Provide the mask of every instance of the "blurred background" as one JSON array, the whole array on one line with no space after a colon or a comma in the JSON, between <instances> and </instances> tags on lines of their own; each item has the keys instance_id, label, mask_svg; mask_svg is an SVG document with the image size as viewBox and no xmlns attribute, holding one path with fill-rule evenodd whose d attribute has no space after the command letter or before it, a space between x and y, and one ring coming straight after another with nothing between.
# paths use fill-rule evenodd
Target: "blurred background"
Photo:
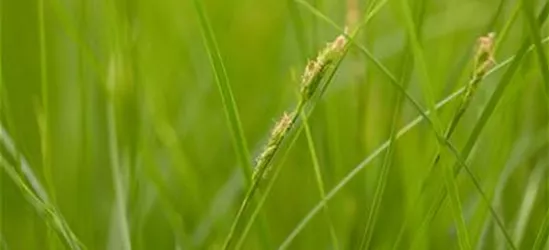
<instances>
[{"instance_id":1,"label":"blurred background","mask_svg":"<svg viewBox=\"0 0 549 250\"><path fill-rule=\"evenodd\" d=\"M192 0L0 0L0 120L1 124L0 221L0 249L220 249L247 190L233 139L198 17L198 10ZM424 225L428 209L444 186L444 167L452 167L456 161L455 156L439 146L432 126L425 122L417 124L395 142L391 155L375 151L390 138L394 110L398 110L394 126L398 130L420 115L408 99L399 100L401 93L359 48L352 46L308 120L324 188L328 193L357 167L365 167L329 200L329 213L318 212L292 241L289 249L359 249L383 169L387 169L386 183L372 233L369 249L457 249L459 240L450 202L444 202L435 216ZM498 85L508 84L478 136L472 136L474 148L463 156L489 202L485 201L468 174L462 173L455 179L471 247L482 249L507 249L505 238L487 204L491 205L517 248L530 249L538 237L547 238L543 223L549 204L547 123L549 112L545 92L547 64L535 49L528 52L518 66L501 65L481 83L450 141L461 153ZM539 14L546 1L492 0L390 0L305 0L339 27L361 27L355 42L365 47L395 76L414 100L426 111L429 106L423 86L427 78L433 100L439 102L467 84L473 70L473 58L478 38L492 31L497 33L495 60L500 64L517 53L522 45L538 41L546 58L548 46L533 35L548 36L547 24L530 31L528 18ZM199 0L211 25L238 110L247 147L253 159L259 155L277 119L297 105L300 76L306 65L329 42L342 33L299 0ZM277 249L321 198L306 133L291 133L296 144L285 143L243 219L247 223L261 196L268 195L241 248L245 249ZM441 127L446 129L462 97L454 97L438 111ZM436 154L443 151L440 163L422 192L421 188ZM379 8L366 25L358 26L373 5ZM411 29L418 34L419 54L410 37ZM365 166L359 164L373 154L377 156ZM266 186L280 168L271 190ZM71 245L69 239L78 239L79 244ZM237 240L242 234L242 226L236 233ZM337 245L329 232L334 229ZM529 2L530 14L522 2Z\"/></svg>"}]
</instances>

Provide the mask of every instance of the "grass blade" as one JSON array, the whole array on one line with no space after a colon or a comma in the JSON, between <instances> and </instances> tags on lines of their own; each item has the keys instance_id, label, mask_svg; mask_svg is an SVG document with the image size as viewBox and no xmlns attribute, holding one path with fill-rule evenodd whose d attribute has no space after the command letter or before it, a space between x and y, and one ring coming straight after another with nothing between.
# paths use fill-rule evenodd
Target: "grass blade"
<instances>
[{"instance_id":1,"label":"grass blade","mask_svg":"<svg viewBox=\"0 0 549 250\"><path fill-rule=\"evenodd\" d=\"M247 223L244 228L244 229L235 246L235 249L241 249L248 234L255 220L259 214L271 191L275 184L278 177L282 170L291 149L292 149L300 135L303 130L303 126L299 126L295 134L292 138L281 157L280 158L280 166L278 167L273 166L274 170L274 175L270 178L266 188L253 211Z\"/></svg>"},{"instance_id":2,"label":"grass blade","mask_svg":"<svg viewBox=\"0 0 549 250\"><path fill-rule=\"evenodd\" d=\"M472 132L463 149L461 155L466 159L468 158L482 131L494 111L506 88L508 86L526 54L526 53L530 51L530 47L528 41L525 41L520 48L514 57L508 69L504 74L500 83L497 87L484 109L479 119L475 125ZM446 197L447 192L442 191L434 204L430 209L431 213L425 218L426 222L430 222L438 212ZM549 6L546 2L538 19L539 24L545 21L549 8ZM455 172L455 176L459 174L462 168L457 162L454 166ZM502 223L497 220L498 224ZM509 235L503 234L507 237Z\"/></svg>"},{"instance_id":3,"label":"grass blade","mask_svg":"<svg viewBox=\"0 0 549 250\"><path fill-rule=\"evenodd\" d=\"M107 102L106 118L108 131L109 155L112 178L115 194L115 203L113 204L113 208L112 221L111 227L117 227L115 228L111 228L111 233L120 233L110 240L120 237L121 246L115 246L127 250L132 249L127 210L127 197L128 193L127 180L123 174L123 165L121 162L118 141L118 137L116 119L116 112L115 108L114 93L111 92ZM109 77L106 83L114 89L116 79L118 79L119 69L115 64L115 60L119 60L116 55L113 55L112 64L109 71Z\"/></svg>"},{"instance_id":4,"label":"grass blade","mask_svg":"<svg viewBox=\"0 0 549 250\"><path fill-rule=\"evenodd\" d=\"M224 109L233 138L234 145L237 155L246 178L246 183L250 184L252 167L250 157L248 150L247 144L241 122L239 117L238 110L235 99L233 95L230 83L214 34L206 14L201 0L194 0L195 10L198 16L200 24L200 28L209 58L212 69L214 71L216 83L220 93Z\"/></svg>"},{"instance_id":5,"label":"grass blade","mask_svg":"<svg viewBox=\"0 0 549 250\"><path fill-rule=\"evenodd\" d=\"M520 207L518 211L518 218L515 225L515 230L513 236L514 242L516 242L516 245L520 246L526 232L527 224L530 219L537 195L540 188L541 184L542 177L544 173L544 169L547 165L540 162L532 172L529 177L522 201Z\"/></svg>"},{"instance_id":6,"label":"grass blade","mask_svg":"<svg viewBox=\"0 0 549 250\"><path fill-rule=\"evenodd\" d=\"M52 197L53 202L55 203L55 194L53 184L53 175L51 166L50 151L50 128L49 124L50 120L49 113L49 92L48 69L47 44L46 37L45 9L44 0L38 0L38 23L40 51L40 79L42 91L42 109L39 115L39 121L41 133L41 143L43 172L47 188Z\"/></svg>"},{"instance_id":7,"label":"grass blade","mask_svg":"<svg viewBox=\"0 0 549 250\"><path fill-rule=\"evenodd\" d=\"M326 203L331 199L363 169L389 147L389 141L386 141L378 147L340 181L338 183L332 190L327 193L325 198L315 205L286 238L279 248L282 249L287 248L291 242L316 214L321 210L325 203ZM435 112L462 94L466 87L462 87L435 105L435 110L429 110L423 113L410 122L399 130L395 139L397 140L425 119L427 122L427 115L432 112ZM514 56L497 65L485 75L488 76L500 70L507 65L514 63L517 57Z\"/></svg>"},{"instance_id":8,"label":"grass blade","mask_svg":"<svg viewBox=\"0 0 549 250\"><path fill-rule=\"evenodd\" d=\"M23 157L16 149L9 135L4 128L0 126L0 137L3 147L21 165L21 171L24 173L23 176L19 173L13 165L9 163L3 155L0 155L0 159L1 167L21 191L24 196L35 209L38 214L43 216L48 225L52 226L69 249L85 249L85 247L79 240L73 232L68 224L53 203L50 202L46 192L42 187L32 172L31 168L27 165L27 161Z\"/></svg>"},{"instance_id":9,"label":"grass blade","mask_svg":"<svg viewBox=\"0 0 549 250\"><path fill-rule=\"evenodd\" d=\"M434 110L434 101L433 92L427 64L424 58L424 53L419 40L408 1L409 0L402 0L401 5L403 8L407 32L410 39L414 56L416 60L416 64L419 69L420 81L422 82L423 94L430 110ZM463 217L463 212L461 208L461 203L459 199L459 192L458 187L453 177L451 165L443 164L446 186L450 190L451 203L451 207L458 234L460 249L471 249L471 246L465 221ZM433 129L436 131L441 131L441 124L437 114L437 112L433 112ZM442 143L439 139L439 147Z\"/></svg>"},{"instance_id":10,"label":"grass blade","mask_svg":"<svg viewBox=\"0 0 549 250\"><path fill-rule=\"evenodd\" d=\"M383 196L392 163L392 158L394 154L394 150L397 130L397 123L403 108L402 103L405 96L398 92L393 113L389 142L389 146L385 155L380 172L380 175L376 184L374 196L362 238L359 249L369 249L379 210ZM399 85L408 83L411 76L413 62L409 60L411 54L406 53L402 63L403 67ZM406 86L402 87L406 89Z\"/></svg>"},{"instance_id":11,"label":"grass blade","mask_svg":"<svg viewBox=\"0 0 549 250\"><path fill-rule=\"evenodd\" d=\"M315 175L315 177L321 198L324 199L326 195L325 192L324 184L319 162L317 156L312 136L307 119L306 115L302 112L301 114L301 118L303 122L303 126L305 130L305 134L307 139L308 146L313 164ZM335 228L331 219L328 206L326 204L324 207L324 211L332 240L333 248L335 249L339 249L339 245Z\"/></svg>"},{"instance_id":12,"label":"grass blade","mask_svg":"<svg viewBox=\"0 0 549 250\"><path fill-rule=\"evenodd\" d=\"M533 5L535 1L522 0L522 8L526 17L528 24L528 28L529 33L534 45L537 55L539 68L543 79L546 95L549 102L549 66L547 61L547 57L541 44L542 40L540 33L540 26L536 20L534 10L536 9Z\"/></svg>"}]
</instances>

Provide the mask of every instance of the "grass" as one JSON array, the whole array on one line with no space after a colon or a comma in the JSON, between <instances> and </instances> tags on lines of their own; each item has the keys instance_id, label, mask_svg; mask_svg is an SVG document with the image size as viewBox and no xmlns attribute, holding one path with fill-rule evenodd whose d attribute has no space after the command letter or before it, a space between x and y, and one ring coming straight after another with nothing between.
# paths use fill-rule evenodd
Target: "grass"
<instances>
[{"instance_id":1,"label":"grass","mask_svg":"<svg viewBox=\"0 0 549 250\"><path fill-rule=\"evenodd\" d=\"M546 249L549 232L547 149L549 71L547 57L547 1L504 0L338 1L333 0L251 1L149 1L36 1L1 1L0 14L0 249L458 249ZM478 38L495 31L494 66L478 79L475 46Z\"/></svg>"}]
</instances>

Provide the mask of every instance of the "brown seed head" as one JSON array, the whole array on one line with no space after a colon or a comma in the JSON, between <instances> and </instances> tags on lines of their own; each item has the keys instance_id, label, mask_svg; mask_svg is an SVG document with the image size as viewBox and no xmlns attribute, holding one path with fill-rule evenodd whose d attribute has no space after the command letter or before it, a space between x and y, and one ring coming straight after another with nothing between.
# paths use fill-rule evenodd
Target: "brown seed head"
<instances>
[{"instance_id":1,"label":"brown seed head","mask_svg":"<svg viewBox=\"0 0 549 250\"><path fill-rule=\"evenodd\" d=\"M475 72L476 76L480 76L481 77L495 64L494 53L495 33L491 32L485 36L480 37L478 40L478 44L475 61Z\"/></svg>"}]
</instances>

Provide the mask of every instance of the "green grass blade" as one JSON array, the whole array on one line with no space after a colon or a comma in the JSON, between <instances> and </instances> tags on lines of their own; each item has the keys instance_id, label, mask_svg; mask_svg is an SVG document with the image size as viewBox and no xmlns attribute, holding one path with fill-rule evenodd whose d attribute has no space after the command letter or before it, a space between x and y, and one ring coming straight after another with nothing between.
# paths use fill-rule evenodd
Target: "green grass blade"
<instances>
[{"instance_id":1,"label":"green grass blade","mask_svg":"<svg viewBox=\"0 0 549 250\"><path fill-rule=\"evenodd\" d=\"M195 10L199 18L200 27L204 42L210 61L213 70L215 75L216 83L220 93L223 105L229 124L236 152L246 178L246 183L250 183L252 167L251 160L241 122L239 116L235 99L233 95L230 83L214 34L207 17L201 0L194 0Z\"/></svg>"},{"instance_id":2,"label":"green grass blade","mask_svg":"<svg viewBox=\"0 0 549 250\"><path fill-rule=\"evenodd\" d=\"M115 194L115 203L113 204L114 210L112 220L115 220L111 226L116 228L111 228L111 233L118 233L115 238L120 237L120 245L119 247L125 250L132 249L130 233L130 228L128 220L127 207L127 185L125 185L124 177L122 171L123 171L118 146L118 136L116 122L115 105L113 100L114 96L111 95L108 100L107 109L108 136L109 148L110 162L112 178ZM112 74L117 74L117 69L113 69ZM112 79L117 79L114 75L109 78ZM112 86L114 86L115 82L111 82Z\"/></svg>"},{"instance_id":3,"label":"green grass blade","mask_svg":"<svg viewBox=\"0 0 549 250\"><path fill-rule=\"evenodd\" d=\"M0 2L0 113L3 114L4 106L4 94L3 77L2 52L3 41L2 39L3 35L2 31L3 23L3 2ZM4 196L0 196L0 231L2 231L1 227L4 223L3 218ZM3 183L4 178L3 171L0 171L0 193L3 193L4 181ZM5 243L4 238L0 233L0 248L8 248L4 247ZM4 133L0 132L0 141L3 141L3 134ZM4 164L3 163L3 156L0 160L0 165ZM2 118L0 114L0 119Z\"/></svg>"},{"instance_id":4,"label":"green grass blade","mask_svg":"<svg viewBox=\"0 0 549 250\"><path fill-rule=\"evenodd\" d=\"M468 139L466 144L462 150L462 154L466 159L471 152L473 147L476 143L480 134L494 111L506 88L508 86L530 47L528 41L525 41L515 55L508 69L504 74L501 81L492 95L486 106L483 111L471 134ZM546 3L538 21L539 23L543 23L546 18L546 14L549 9Z\"/></svg>"},{"instance_id":5,"label":"green grass blade","mask_svg":"<svg viewBox=\"0 0 549 250\"><path fill-rule=\"evenodd\" d=\"M466 166L465 161L461 159L456 149L451 148L447 138L443 137L437 128L435 124L423 110L417 101L414 100L401 85L399 85L397 80L383 64L378 60L365 48L361 44L353 44L372 61L376 67L382 71L390 80L391 84L404 94L407 99L412 103L414 107L427 121L432 128L439 141L450 148L450 152L455 156L461 166ZM466 228L463 217L460 206L453 208L459 212L454 213L458 224L458 228L461 228L460 232L462 245L465 246L470 246L467 233L464 229ZM320 12L309 5L305 3L302 3L314 14L325 20L337 29L342 30L336 24ZM485 197L484 193L479 183L475 179L471 171L467 171L473 180L477 189L482 196ZM448 187L452 186L454 181L452 177L452 180L446 179ZM459 203L458 196L453 198L454 203ZM492 213L492 216L497 217L498 214ZM295 0L297 1L301 3L301 0ZM449 172L453 171L449 168ZM485 202L489 203L485 198ZM352 42L354 40L348 39ZM455 191L453 195L456 195ZM504 232L504 228L501 228Z\"/></svg>"},{"instance_id":6,"label":"green grass blade","mask_svg":"<svg viewBox=\"0 0 549 250\"><path fill-rule=\"evenodd\" d=\"M532 249L537 250L545 249L545 245L547 244L547 238L549 234L549 210L548 210L539 229L533 246Z\"/></svg>"},{"instance_id":7,"label":"green grass blade","mask_svg":"<svg viewBox=\"0 0 549 250\"><path fill-rule=\"evenodd\" d=\"M385 141L369 155L340 181L338 183L332 190L327 193L325 198L315 205L286 238L279 248L283 249L288 247L293 240L304 228L315 215L321 210L325 203L326 203L331 199L359 173L363 169L389 147L389 141ZM427 120L427 115L433 111L430 110L423 113L410 122L399 130L396 136L396 141L424 120ZM447 104L461 95L466 87L462 87L436 104L434 112ZM515 61L515 57L511 57L496 66L486 74L486 77L502 69L507 65L512 63Z\"/></svg>"},{"instance_id":8,"label":"green grass blade","mask_svg":"<svg viewBox=\"0 0 549 250\"><path fill-rule=\"evenodd\" d=\"M325 191L324 184L319 162L318 159L315 148L314 143L307 119L306 115L302 111L301 118L303 122L303 126L305 130L305 134L307 139L308 146L313 164L317 186L322 200L326 197ZM339 249L339 245L335 228L333 224L332 220L330 216L328 205L324 205L324 211L332 240L333 248L335 249Z\"/></svg>"},{"instance_id":9,"label":"green grass blade","mask_svg":"<svg viewBox=\"0 0 549 250\"><path fill-rule=\"evenodd\" d=\"M508 69L501 78L502 79L484 109L479 119L475 125L472 132L463 149L461 155L466 159L467 159L480 134L494 111L506 88L508 86L526 54L526 53L530 51L530 47L528 41L525 41L520 48L514 57ZM433 206L431 210L432 212L425 218L428 222L433 219L435 214L439 211L441 205L446 197L446 192L442 192L437 201ZM538 19L539 24L545 21L549 5L546 3ZM456 176L460 172L462 167L456 163L454 167Z\"/></svg>"},{"instance_id":10,"label":"green grass blade","mask_svg":"<svg viewBox=\"0 0 549 250\"><path fill-rule=\"evenodd\" d=\"M23 195L34 208L39 215L42 216L47 223L52 226L59 236L64 242L69 249L85 249L84 245L80 242L58 210L46 199L42 197L27 184L22 176L17 171L14 166L7 161L4 156L0 155L0 161L2 169L6 172L7 176L11 178L16 185L21 191ZM4 140L6 140L7 135L3 129L0 132L0 136Z\"/></svg>"},{"instance_id":11,"label":"green grass blade","mask_svg":"<svg viewBox=\"0 0 549 250\"><path fill-rule=\"evenodd\" d=\"M520 4L517 3L517 5L512 15L513 17L507 21L504 28L502 33L498 35L496 46L496 50L500 47L498 45L503 41L515 20L518 12ZM489 211L492 213L492 217L496 220L499 227L506 237L505 237L510 245L513 246L511 239L500 220L495 211L491 206ZM446 133L446 135L448 138L451 134L460 117L459 116L455 116ZM501 6L502 2L497 12L492 19L491 24L487 27L491 27L496 21L501 13ZM427 179L431 178L432 172L431 174L432 168L426 179L422 180L422 194L427 184ZM399 240L395 241L398 242L393 246L398 247L400 240L401 235L402 237L403 230L407 224L405 219L405 221L402 225L401 232L399 235ZM433 162L432 169L439 159L440 159L438 154ZM475 186L480 187L472 174L471 176ZM481 189L477 188L480 192L485 201L486 199ZM491 32L491 28L487 28L487 32ZM509 59L506 61L509 62L513 57ZM437 211L432 209L429 211ZM439 202L438 204L443 204ZM462 113L460 114L457 115L462 115ZM472 84L471 82L468 84Z\"/></svg>"},{"instance_id":12,"label":"green grass blade","mask_svg":"<svg viewBox=\"0 0 549 250\"><path fill-rule=\"evenodd\" d=\"M547 57L541 44L542 40L540 33L540 26L537 21L536 23L534 1L522 0L522 8L526 17L528 24L528 28L529 33L534 45L536 53L537 53L538 63L543 80L546 94L549 103L549 66L547 61Z\"/></svg>"},{"instance_id":13,"label":"green grass blade","mask_svg":"<svg viewBox=\"0 0 549 250\"><path fill-rule=\"evenodd\" d=\"M435 104L434 94L431 85L432 85L428 67L418 33L415 23L413 19L412 11L409 5L408 0L402 0L401 3L405 20L404 20L406 28L407 34L409 38L415 61L418 68L420 79L419 79L422 84L422 89L425 100L430 110L434 110ZM433 112L432 116L433 118L433 123L435 131L441 131L440 119L438 117L437 112Z\"/></svg>"},{"instance_id":14,"label":"green grass blade","mask_svg":"<svg viewBox=\"0 0 549 250\"><path fill-rule=\"evenodd\" d=\"M280 158L279 167L273 166L274 170L274 175L270 178L266 188L253 211L240 236L235 246L235 249L241 249L248 234L255 220L259 214L270 193L284 166L290 151L292 149L300 135L303 130L303 126L299 126L297 129L296 134L294 135Z\"/></svg>"},{"instance_id":15,"label":"green grass blade","mask_svg":"<svg viewBox=\"0 0 549 250\"><path fill-rule=\"evenodd\" d=\"M41 134L42 165L45 182L48 190L52 197L53 202L55 203L55 197L53 175L50 156L50 136L49 93L48 68L47 45L46 36L45 9L44 0L38 0L38 26L40 50L40 77L42 96L42 104L41 111L38 118L40 126Z\"/></svg>"},{"instance_id":16,"label":"green grass blade","mask_svg":"<svg viewBox=\"0 0 549 250\"><path fill-rule=\"evenodd\" d=\"M385 155L380 172L380 176L376 184L374 196L362 238L359 249L369 249L379 210L387 182L388 177L392 163L392 158L394 154L394 150L397 132L397 124L401 114L403 106L401 107L404 97L405 96L398 92L393 113L389 142L389 146ZM408 83L411 76L413 63L409 59L411 54L407 53L402 61L403 68L400 79L400 84Z\"/></svg>"},{"instance_id":17,"label":"green grass blade","mask_svg":"<svg viewBox=\"0 0 549 250\"><path fill-rule=\"evenodd\" d=\"M413 19L412 12L409 5L408 0L402 0L401 5L403 8L406 29L411 42L413 53L416 60L416 64L419 69L420 81L422 82L423 94L430 110L434 110L434 102L433 91L431 87L431 82L428 67L424 55L423 49L420 43ZM459 198L459 192L458 187L453 177L451 165L445 165L445 180L447 188L450 190L451 201L451 207L458 234L460 249L471 249L470 242ZM433 129L436 131L441 131L441 127L437 112L433 112Z\"/></svg>"},{"instance_id":18,"label":"green grass blade","mask_svg":"<svg viewBox=\"0 0 549 250\"><path fill-rule=\"evenodd\" d=\"M391 126L391 130L389 142L387 151L384 158L376 186L372 203L364 231L361 241L359 249L369 249L373 233L374 228L376 223L379 210L387 183L388 177L391 167L395 141L396 139L396 126L399 115L400 105L401 99L400 94L394 108L392 121Z\"/></svg>"},{"instance_id":19,"label":"green grass blade","mask_svg":"<svg viewBox=\"0 0 549 250\"><path fill-rule=\"evenodd\" d=\"M525 188L524 196L521 203L520 208L518 211L517 218L518 218L515 224L515 228L513 236L514 241L516 245L520 246L522 242L527 231L527 224L531 218L536 198L537 198L539 190L542 185L541 184L542 178L544 174L544 169L547 165L543 163L539 162L535 169L531 173L528 180L527 185Z\"/></svg>"}]
</instances>

